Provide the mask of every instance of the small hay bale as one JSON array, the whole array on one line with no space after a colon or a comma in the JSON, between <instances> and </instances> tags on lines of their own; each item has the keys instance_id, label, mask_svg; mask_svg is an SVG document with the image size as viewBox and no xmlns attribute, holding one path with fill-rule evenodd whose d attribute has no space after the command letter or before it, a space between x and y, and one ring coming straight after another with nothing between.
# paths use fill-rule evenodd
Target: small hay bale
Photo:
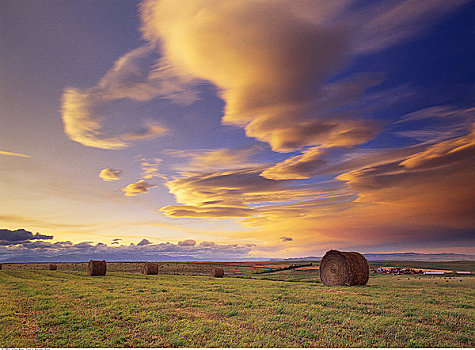
<instances>
[{"instance_id":1,"label":"small hay bale","mask_svg":"<svg viewBox=\"0 0 475 350\"><path fill-rule=\"evenodd\" d=\"M107 269L105 260L100 261L96 260L90 260L88 264L88 275L91 276L102 276L106 274L106 269Z\"/></svg>"},{"instance_id":2,"label":"small hay bale","mask_svg":"<svg viewBox=\"0 0 475 350\"><path fill-rule=\"evenodd\" d=\"M57 264L51 263L49 265L49 270L57 270Z\"/></svg>"},{"instance_id":3,"label":"small hay bale","mask_svg":"<svg viewBox=\"0 0 475 350\"><path fill-rule=\"evenodd\" d=\"M141 273L147 275L157 275L158 273L158 263L150 262L146 262L141 268Z\"/></svg>"},{"instance_id":4,"label":"small hay bale","mask_svg":"<svg viewBox=\"0 0 475 350\"><path fill-rule=\"evenodd\" d=\"M224 272L223 268L219 267L212 267L211 270L211 277L223 278L224 276Z\"/></svg>"},{"instance_id":5,"label":"small hay bale","mask_svg":"<svg viewBox=\"0 0 475 350\"><path fill-rule=\"evenodd\" d=\"M320 264L320 278L323 284L329 286L337 286L366 285L369 278L369 266L365 257L359 253L355 252L340 252L336 250L330 250L323 257Z\"/></svg>"}]
</instances>

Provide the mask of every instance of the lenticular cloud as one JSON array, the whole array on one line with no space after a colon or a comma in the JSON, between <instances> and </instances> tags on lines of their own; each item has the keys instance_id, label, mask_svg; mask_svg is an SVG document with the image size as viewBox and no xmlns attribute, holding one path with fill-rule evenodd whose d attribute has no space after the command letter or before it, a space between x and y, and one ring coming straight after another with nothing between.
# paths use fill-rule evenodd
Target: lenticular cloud
<instances>
[{"instance_id":1,"label":"lenticular cloud","mask_svg":"<svg viewBox=\"0 0 475 350\"><path fill-rule=\"evenodd\" d=\"M160 46L166 58L180 73L213 82L219 89L220 95L226 103L223 123L244 127L248 136L269 143L275 151L292 151L308 145L320 145L324 147L351 146L365 142L373 136L377 129L373 123L364 121L352 115L330 114L315 103L321 96L325 80L343 66L350 48L348 29L341 25L331 25L327 19L341 6L341 2L335 2L334 7L319 8L307 1L251 1L241 2L219 1L195 1L185 7L174 1L154 1L142 3L143 34L147 40ZM326 10L327 16L321 12ZM316 16L308 16L313 12Z\"/></svg>"}]
</instances>

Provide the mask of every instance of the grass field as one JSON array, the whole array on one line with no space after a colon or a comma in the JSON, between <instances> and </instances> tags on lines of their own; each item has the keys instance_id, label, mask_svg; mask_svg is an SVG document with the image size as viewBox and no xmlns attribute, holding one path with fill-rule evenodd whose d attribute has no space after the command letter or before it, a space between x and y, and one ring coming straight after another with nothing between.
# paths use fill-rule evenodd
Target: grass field
<instances>
[{"instance_id":1,"label":"grass field","mask_svg":"<svg viewBox=\"0 0 475 350\"><path fill-rule=\"evenodd\" d=\"M454 278L372 275L367 286L351 287L325 287L320 283L315 269L291 270L268 274L254 274L255 270L269 268L269 264L230 263L226 267L226 278L214 279L208 276L209 264L174 264L161 268L164 274L145 276L136 272L134 263L108 264L108 274L102 277L87 277L83 264L74 267L60 263L58 271L33 269L34 265L5 265L0 274L0 347L471 347L475 347L474 277L468 276Z\"/></svg>"}]
</instances>

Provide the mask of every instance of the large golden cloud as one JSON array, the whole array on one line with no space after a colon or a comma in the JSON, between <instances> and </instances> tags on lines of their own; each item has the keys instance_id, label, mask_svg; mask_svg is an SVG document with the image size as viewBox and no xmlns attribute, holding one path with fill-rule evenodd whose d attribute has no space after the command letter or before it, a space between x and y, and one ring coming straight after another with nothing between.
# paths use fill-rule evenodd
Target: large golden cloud
<instances>
[{"instance_id":1,"label":"large golden cloud","mask_svg":"<svg viewBox=\"0 0 475 350\"><path fill-rule=\"evenodd\" d=\"M181 2L167 0L161 1L149 1L142 3L143 34L145 38L161 47L167 60L185 75L191 75L211 82L219 88L220 95L226 103L223 123L244 127L247 135L268 143L277 151L291 151L307 145L338 146L351 146L368 141L379 128L372 122L342 114L325 115L316 102L321 96L325 80L338 70L345 61L349 50L349 34L344 26L329 23L330 15L342 6L342 2L320 8L320 15L313 17L307 16L311 12L317 13L315 4L305 1L196 1L183 6Z\"/></svg>"}]
</instances>

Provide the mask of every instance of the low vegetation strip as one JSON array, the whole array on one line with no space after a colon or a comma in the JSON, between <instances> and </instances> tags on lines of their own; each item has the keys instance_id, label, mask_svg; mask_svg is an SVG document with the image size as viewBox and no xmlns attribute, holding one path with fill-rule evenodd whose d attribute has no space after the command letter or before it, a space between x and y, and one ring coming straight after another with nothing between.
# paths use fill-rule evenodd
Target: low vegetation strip
<instances>
[{"instance_id":1,"label":"low vegetation strip","mask_svg":"<svg viewBox=\"0 0 475 350\"><path fill-rule=\"evenodd\" d=\"M0 346L5 347L474 347L474 279L471 275L459 278L402 277L382 275L372 276L366 286L338 287L325 287L320 283L309 283L240 278L215 279L208 276L170 275L147 275L125 272L107 272L106 276L90 277L83 271L70 271L58 269L57 271L41 270L0 270ZM298 271L282 271L286 274Z\"/></svg>"}]
</instances>

